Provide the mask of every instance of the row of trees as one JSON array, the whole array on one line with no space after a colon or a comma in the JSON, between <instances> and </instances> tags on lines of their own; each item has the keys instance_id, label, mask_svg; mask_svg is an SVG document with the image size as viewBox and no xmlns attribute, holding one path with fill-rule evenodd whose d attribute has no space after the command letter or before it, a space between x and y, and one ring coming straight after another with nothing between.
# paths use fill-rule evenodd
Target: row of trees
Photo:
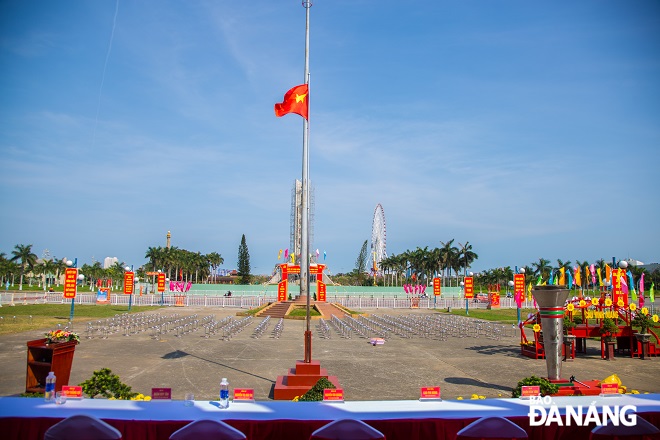
<instances>
[{"instance_id":1,"label":"row of trees","mask_svg":"<svg viewBox=\"0 0 660 440\"><path fill-rule=\"evenodd\" d=\"M148 272L164 271L169 279L198 283L207 281L211 272L225 262L221 255L216 252L205 254L189 251L175 247L166 248L160 247L149 247L145 255L148 260L146 264L136 269L136 273L139 278L146 279ZM7 282L14 285L18 276L18 283L22 289L25 276L31 274L30 284L34 277L40 285L46 286L52 283L58 285L66 267L66 260L54 257L50 259L40 259L32 250L32 245L19 244L15 246L9 259L5 253L0 253L0 278L3 284ZM81 273L85 276L85 284L92 284L101 279L123 280L126 264L122 262L115 262L110 268L103 268L99 261L90 264L84 264L79 268Z\"/></svg>"},{"instance_id":2,"label":"row of trees","mask_svg":"<svg viewBox=\"0 0 660 440\"><path fill-rule=\"evenodd\" d=\"M446 280L451 280L453 274L457 287L459 282L458 276L461 272L466 273L478 256L473 250L472 246L468 241L464 244L458 243L458 247L454 245L455 239L440 243L442 247L431 249L417 247L414 251L408 250L398 255L393 254L380 262L380 270L384 273L383 282L387 286L387 276L390 276L390 285L400 285L406 283L423 283L430 285L431 279L439 273L445 286Z\"/></svg>"},{"instance_id":3,"label":"row of trees","mask_svg":"<svg viewBox=\"0 0 660 440\"><path fill-rule=\"evenodd\" d=\"M441 276L443 285L458 286L478 256L469 242L454 244L456 240L452 239L445 242L440 242L441 246L433 249L418 247L414 250L408 250L398 255L394 254L382 260L378 269L383 274L376 277L375 282L380 285L398 286L409 283L431 285L433 276ZM591 263L587 261L574 262L557 259L554 265L548 259L540 258L525 267L527 282L548 282L558 276L563 268L567 281L569 270L572 275L577 266L581 274L579 286L574 282L574 286L583 289L593 287L593 279L584 275L593 264L595 269L600 269L603 279L605 275L605 269L607 262L602 258ZM338 274L339 282L360 285L374 284L373 273L371 278L367 276L369 257L367 250L367 242L365 241L358 256L355 269L349 274ZM475 284L485 287L491 284L499 284L504 287L512 280L515 270L509 266L485 270L475 275ZM647 290L652 283L660 284L660 271L649 272L640 267L628 266L636 282L640 279L641 274L645 273L645 283ZM599 282L596 276L596 284Z\"/></svg>"}]
</instances>

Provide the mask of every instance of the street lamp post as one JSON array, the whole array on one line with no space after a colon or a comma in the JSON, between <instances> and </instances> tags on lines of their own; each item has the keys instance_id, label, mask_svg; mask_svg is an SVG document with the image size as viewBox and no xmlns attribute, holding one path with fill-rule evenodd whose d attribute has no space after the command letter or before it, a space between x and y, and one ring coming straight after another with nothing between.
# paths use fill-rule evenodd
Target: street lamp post
<instances>
[{"instance_id":1,"label":"street lamp post","mask_svg":"<svg viewBox=\"0 0 660 440\"><path fill-rule=\"evenodd\" d=\"M514 301L516 301L517 309L517 320L520 325L521 319L521 309L520 304L521 304L524 297L524 287L525 283L524 279L525 269L524 267L520 267L522 268L518 269L518 274L522 276L522 280L521 284L522 289L519 294L523 297L519 299L521 300L517 300L516 297L518 290L516 290L516 284L514 281L514 294L513 292L514 297Z\"/></svg>"}]
</instances>

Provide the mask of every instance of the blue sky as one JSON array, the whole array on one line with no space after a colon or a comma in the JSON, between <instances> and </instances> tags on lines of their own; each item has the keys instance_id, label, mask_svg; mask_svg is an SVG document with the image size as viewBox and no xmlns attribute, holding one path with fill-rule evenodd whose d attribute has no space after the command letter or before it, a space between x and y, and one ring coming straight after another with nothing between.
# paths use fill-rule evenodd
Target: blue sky
<instances>
[{"instance_id":1,"label":"blue sky","mask_svg":"<svg viewBox=\"0 0 660 440\"><path fill-rule=\"evenodd\" d=\"M490 1L432 2L316 0L311 10L310 173L315 190L314 248L326 252L330 273L352 271L363 240L370 239L373 211L379 202L385 210L388 254L421 247L440 247L440 241L470 242L479 257L472 269L525 265L540 258L576 261L632 257L647 263L660 260L658 173L660 138L660 4L656 1ZM288 89L303 82L305 13L300 1L68 1L11 1L0 2L0 251L10 255L16 244L32 244L35 253L76 259L85 264L112 255L129 264L142 265L148 246L164 246L168 229L174 246L204 253L218 251L225 259L224 268L235 268L242 233L246 235L254 273L271 273L279 250L289 247L290 188L301 173L302 119L295 114L276 119L272 109Z\"/></svg>"}]
</instances>

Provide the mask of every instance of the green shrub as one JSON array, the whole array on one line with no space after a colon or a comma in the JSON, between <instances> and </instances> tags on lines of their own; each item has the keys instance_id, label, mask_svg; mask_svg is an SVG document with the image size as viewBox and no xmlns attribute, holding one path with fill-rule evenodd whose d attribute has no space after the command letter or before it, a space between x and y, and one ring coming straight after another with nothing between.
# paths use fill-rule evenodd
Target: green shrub
<instances>
[{"instance_id":1,"label":"green shrub","mask_svg":"<svg viewBox=\"0 0 660 440\"><path fill-rule=\"evenodd\" d=\"M119 376L112 374L111 370L107 368L103 368L94 372L91 378L78 385L82 386L82 391L92 399L99 395L106 398L112 398L124 400L128 400L138 395L136 392L132 392L131 387L121 382Z\"/></svg>"},{"instance_id":2,"label":"green shrub","mask_svg":"<svg viewBox=\"0 0 660 440\"><path fill-rule=\"evenodd\" d=\"M336 386L330 382L327 378L322 377L309 391L299 398L299 401L323 401L323 389L336 389Z\"/></svg>"},{"instance_id":3,"label":"green shrub","mask_svg":"<svg viewBox=\"0 0 660 440\"><path fill-rule=\"evenodd\" d=\"M535 376L530 376L532 377L525 378L518 382L517 386L513 389L512 393L512 397L516 398L520 397L522 390L522 386L540 386L540 391L542 396L551 395L557 393L559 389L558 385L552 383L548 380L544 378L540 378Z\"/></svg>"}]
</instances>

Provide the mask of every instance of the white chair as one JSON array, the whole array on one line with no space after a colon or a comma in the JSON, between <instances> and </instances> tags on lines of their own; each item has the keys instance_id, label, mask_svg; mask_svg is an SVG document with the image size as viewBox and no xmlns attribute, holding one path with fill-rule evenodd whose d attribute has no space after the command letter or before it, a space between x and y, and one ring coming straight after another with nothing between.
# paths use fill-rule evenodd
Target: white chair
<instances>
[{"instance_id":1,"label":"white chair","mask_svg":"<svg viewBox=\"0 0 660 440\"><path fill-rule=\"evenodd\" d=\"M347 419L341 419L330 423L318 429L312 433L310 440L378 440L380 439L385 440L385 435L379 431L365 423L359 420Z\"/></svg>"},{"instance_id":2,"label":"white chair","mask_svg":"<svg viewBox=\"0 0 660 440\"><path fill-rule=\"evenodd\" d=\"M45 433L44 440L118 440L123 437L120 431L103 421L94 417L85 415L75 415L65 419L50 427Z\"/></svg>"},{"instance_id":3,"label":"white chair","mask_svg":"<svg viewBox=\"0 0 660 440\"><path fill-rule=\"evenodd\" d=\"M612 424L608 424L594 428L591 432L590 436L590 440L616 440L620 439L625 440L643 440L660 439L660 430L654 425L638 416L637 417L635 426L627 426L620 424L618 427Z\"/></svg>"},{"instance_id":4,"label":"white chair","mask_svg":"<svg viewBox=\"0 0 660 440\"><path fill-rule=\"evenodd\" d=\"M456 438L458 440L486 439L490 440L499 439L505 440L518 439L527 439L528 436L525 430L507 419L502 417L486 417L475 421L459 431Z\"/></svg>"},{"instance_id":5,"label":"white chair","mask_svg":"<svg viewBox=\"0 0 660 440\"><path fill-rule=\"evenodd\" d=\"M246 440L246 436L240 431L223 422L214 420L204 419L194 421L174 432L169 438L169 440Z\"/></svg>"}]
</instances>

